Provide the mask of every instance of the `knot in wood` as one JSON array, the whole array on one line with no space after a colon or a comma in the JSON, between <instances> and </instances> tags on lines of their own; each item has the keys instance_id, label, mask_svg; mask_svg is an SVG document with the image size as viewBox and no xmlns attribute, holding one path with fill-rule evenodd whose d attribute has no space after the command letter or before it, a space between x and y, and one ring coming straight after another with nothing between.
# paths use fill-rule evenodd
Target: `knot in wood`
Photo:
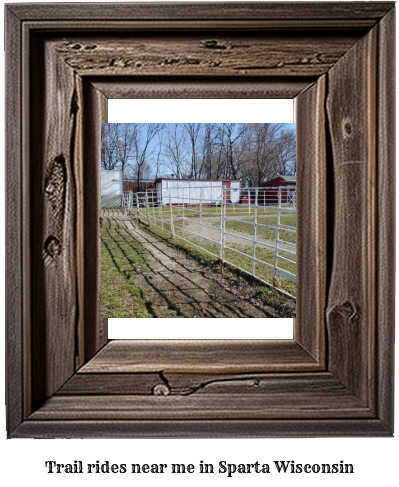
<instances>
[{"instance_id":1,"label":"knot in wood","mask_svg":"<svg viewBox=\"0 0 399 487\"><path fill-rule=\"evenodd\" d=\"M55 209L59 209L61 206L63 201L66 181L66 174L65 159L63 155L59 155L54 159L49 167L47 176L45 182L44 190L50 202Z\"/></svg>"},{"instance_id":2,"label":"knot in wood","mask_svg":"<svg viewBox=\"0 0 399 487\"><path fill-rule=\"evenodd\" d=\"M333 323L335 319L339 319L339 317L343 318L353 324L357 323L359 316L359 311L355 305L349 301L345 301L344 303L337 305L332 306L328 312L328 320Z\"/></svg>"},{"instance_id":3,"label":"knot in wood","mask_svg":"<svg viewBox=\"0 0 399 487\"><path fill-rule=\"evenodd\" d=\"M61 246L60 242L57 238L53 236L49 236L46 240L44 244L44 249L47 255L51 257L52 258L60 254L61 252Z\"/></svg>"},{"instance_id":4,"label":"knot in wood","mask_svg":"<svg viewBox=\"0 0 399 487\"><path fill-rule=\"evenodd\" d=\"M158 384L153 387L152 391L153 395L164 396L168 395L170 394L170 390L168 386L167 385L162 383L163 384Z\"/></svg>"},{"instance_id":5,"label":"knot in wood","mask_svg":"<svg viewBox=\"0 0 399 487\"><path fill-rule=\"evenodd\" d=\"M353 132L353 126L349 119L345 119L343 123L343 136L347 138L352 136Z\"/></svg>"},{"instance_id":6,"label":"knot in wood","mask_svg":"<svg viewBox=\"0 0 399 487\"><path fill-rule=\"evenodd\" d=\"M219 43L219 41L215 39L211 39L213 40L206 40L202 42L202 45L207 49L223 50L228 49L226 48L228 47L223 44Z\"/></svg>"},{"instance_id":7,"label":"knot in wood","mask_svg":"<svg viewBox=\"0 0 399 487\"><path fill-rule=\"evenodd\" d=\"M356 318L357 318L358 314L356 307L350 302L346 301L338 307L339 311L348 319L352 321Z\"/></svg>"},{"instance_id":8,"label":"knot in wood","mask_svg":"<svg viewBox=\"0 0 399 487\"><path fill-rule=\"evenodd\" d=\"M56 187L53 181L48 181L45 188L45 192L50 199L56 190Z\"/></svg>"},{"instance_id":9,"label":"knot in wood","mask_svg":"<svg viewBox=\"0 0 399 487\"><path fill-rule=\"evenodd\" d=\"M87 50L91 51L96 49L97 47L97 45L95 44L88 44L84 46L84 50L86 50L87 52Z\"/></svg>"}]
</instances>

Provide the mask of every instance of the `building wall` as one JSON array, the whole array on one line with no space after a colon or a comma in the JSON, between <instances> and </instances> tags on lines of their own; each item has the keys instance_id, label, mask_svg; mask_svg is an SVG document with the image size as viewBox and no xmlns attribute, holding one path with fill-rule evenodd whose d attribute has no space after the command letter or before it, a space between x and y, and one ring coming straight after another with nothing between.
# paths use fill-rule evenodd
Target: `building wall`
<instances>
[{"instance_id":1,"label":"building wall","mask_svg":"<svg viewBox=\"0 0 399 487\"><path fill-rule=\"evenodd\" d=\"M262 184L263 189L259 191L258 200L262 203L267 205L270 204L278 204L279 187L286 188L281 191L281 203L286 204L292 202L292 193L296 191L296 181L285 181L282 177L277 177Z\"/></svg>"},{"instance_id":2,"label":"building wall","mask_svg":"<svg viewBox=\"0 0 399 487\"><path fill-rule=\"evenodd\" d=\"M202 199L202 204L207 204L211 205L220 204L222 197L222 187L229 188L225 194L227 202L231 202L238 203L240 199L240 193L241 181L223 180L203 180L183 179L161 178L156 180L154 184L156 188L158 201L162 201L163 205L173 205L182 204L197 205Z\"/></svg>"},{"instance_id":3,"label":"building wall","mask_svg":"<svg viewBox=\"0 0 399 487\"><path fill-rule=\"evenodd\" d=\"M101 170L101 196L118 195L123 195L122 171L116 170Z\"/></svg>"},{"instance_id":4,"label":"building wall","mask_svg":"<svg viewBox=\"0 0 399 487\"><path fill-rule=\"evenodd\" d=\"M202 199L202 204L214 205L220 203L222 196L222 181L179 180L171 179L158 181L156 185L158 201L162 201L162 205L175 205L180 204L193 205L200 204Z\"/></svg>"},{"instance_id":5,"label":"building wall","mask_svg":"<svg viewBox=\"0 0 399 487\"><path fill-rule=\"evenodd\" d=\"M282 177L278 176L270 180L263 183L262 182L262 187L275 187L277 188L281 186L294 186L296 185L296 181L287 181Z\"/></svg>"},{"instance_id":6,"label":"building wall","mask_svg":"<svg viewBox=\"0 0 399 487\"><path fill-rule=\"evenodd\" d=\"M241 196L241 181L237 180L223 180L223 185L226 189L225 194L226 202L229 203L239 203Z\"/></svg>"}]
</instances>

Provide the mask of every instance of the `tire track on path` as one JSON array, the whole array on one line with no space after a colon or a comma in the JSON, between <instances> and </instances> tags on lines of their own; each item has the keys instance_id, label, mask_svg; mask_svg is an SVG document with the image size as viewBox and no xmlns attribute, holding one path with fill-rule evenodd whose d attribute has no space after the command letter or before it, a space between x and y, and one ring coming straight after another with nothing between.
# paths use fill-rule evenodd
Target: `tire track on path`
<instances>
[{"instance_id":1,"label":"tire track on path","mask_svg":"<svg viewBox=\"0 0 399 487\"><path fill-rule=\"evenodd\" d=\"M129 250L129 236L139 242L146 250L146 264L139 269L132 269L132 278L137 286L143 291L144 298L151 303L150 307L152 314L156 317L180 317L184 318L197 317L205 317L209 318L220 317L276 317L275 312L260 304L253 296L254 289L248 282L248 288L243 291L242 287L237 289L228 279L206 267L187 257L177 249L158 239L120 212L112 210L102 213L103 225L105 220L110 227L115 226L120 236L123 236L125 249Z\"/></svg>"}]
</instances>

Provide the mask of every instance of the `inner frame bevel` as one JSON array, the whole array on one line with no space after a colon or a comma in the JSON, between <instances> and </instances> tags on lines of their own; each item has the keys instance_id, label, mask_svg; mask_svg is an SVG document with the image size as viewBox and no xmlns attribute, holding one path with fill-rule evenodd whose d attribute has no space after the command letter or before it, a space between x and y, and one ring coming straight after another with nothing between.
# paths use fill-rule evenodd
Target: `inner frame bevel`
<instances>
[{"instance_id":1,"label":"inner frame bevel","mask_svg":"<svg viewBox=\"0 0 399 487\"><path fill-rule=\"evenodd\" d=\"M231 79L221 85L214 79L183 78L175 79L142 79L118 77L114 79L82 77L85 110L90 117L84 117L85 137L85 160L91 160L89 172L85 172L85 188L89 179L97 191L96 208L92 203L92 196L85 194L85 222L99 221L100 124L107 121L107 103L110 98L263 98L282 98L293 97L297 108L301 94L318 84L311 80L291 80L276 83L274 79L253 79L245 81ZM217 373L280 370L325 370L325 353L320 344L324 344L324 322L312 323L308 320L294 319L294 341L258 340L255 364L251 359L251 350L244 346L247 351L235 356L239 359L228 365L220 363L201 366L200 359L184 364L184 350L172 370L179 370ZM101 324L90 331L85 325L85 358L90 358L105 344L105 348L92 360L84 366L85 360L80 363L83 367L81 371L95 370L103 367L102 358L112 352L116 345L104 339L106 332L106 320L99 318L100 313L97 308L96 315ZM96 255L90 245L90 252L85 252L85 286L93 290L93 281L86 272L93 269L93 262L100 263L99 236ZM124 340L124 350L130 350L133 355L137 347L148 346L148 352L154 347L156 341L150 340L146 341ZM309 350L309 344L298 341L298 337L304 337L315 334L321 338L312 341L317 344L316 349ZM217 350L221 343L215 345L215 341L207 340L208 350ZM99 269L97 269L98 280L97 287L98 296L93 301L99 303L100 284ZM273 362L277 356L271 351L277 347L282 359ZM143 366L142 368L135 366L129 370L149 370L152 366ZM237 340L237 351L244 345L247 340ZM165 348L170 350L171 341L167 340L168 344ZM99 329L101 330L102 342L99 342ZM130 368L123 368L122 359L119 364L125 371ZM262 356L265 356L265 363L261 365ZM94 241L85 235L85 241ZM85 319L86 324L94 321ZM91 204L86 204L90 198ZM159 371L159 365L154 368ZM311 332L310 327L316 328Z\"/></svg>"}]
</instances>

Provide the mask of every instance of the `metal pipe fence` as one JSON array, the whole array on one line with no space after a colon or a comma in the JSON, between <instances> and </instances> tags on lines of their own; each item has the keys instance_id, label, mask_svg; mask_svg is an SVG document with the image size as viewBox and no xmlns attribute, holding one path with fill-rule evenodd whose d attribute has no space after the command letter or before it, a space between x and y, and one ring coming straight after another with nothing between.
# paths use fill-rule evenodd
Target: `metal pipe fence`
<instances>
[{"instance_id":1,"label":"metal pipe fence","mask_svg":"<svg viewBox=\"0 0 399 487\"><path fill-rule=\"evenodd\" d=\"M182 185L181 187L150 189L144 192L124 194L123 201L125 213L134 215L146 224L155 226L172 236L185 241L207 253L292 297L296 295L296 194L295 185L276 188L265 188L261 187L233 189L225 186L204 186L190 187Z\"/></svg>"}]
</instances>

